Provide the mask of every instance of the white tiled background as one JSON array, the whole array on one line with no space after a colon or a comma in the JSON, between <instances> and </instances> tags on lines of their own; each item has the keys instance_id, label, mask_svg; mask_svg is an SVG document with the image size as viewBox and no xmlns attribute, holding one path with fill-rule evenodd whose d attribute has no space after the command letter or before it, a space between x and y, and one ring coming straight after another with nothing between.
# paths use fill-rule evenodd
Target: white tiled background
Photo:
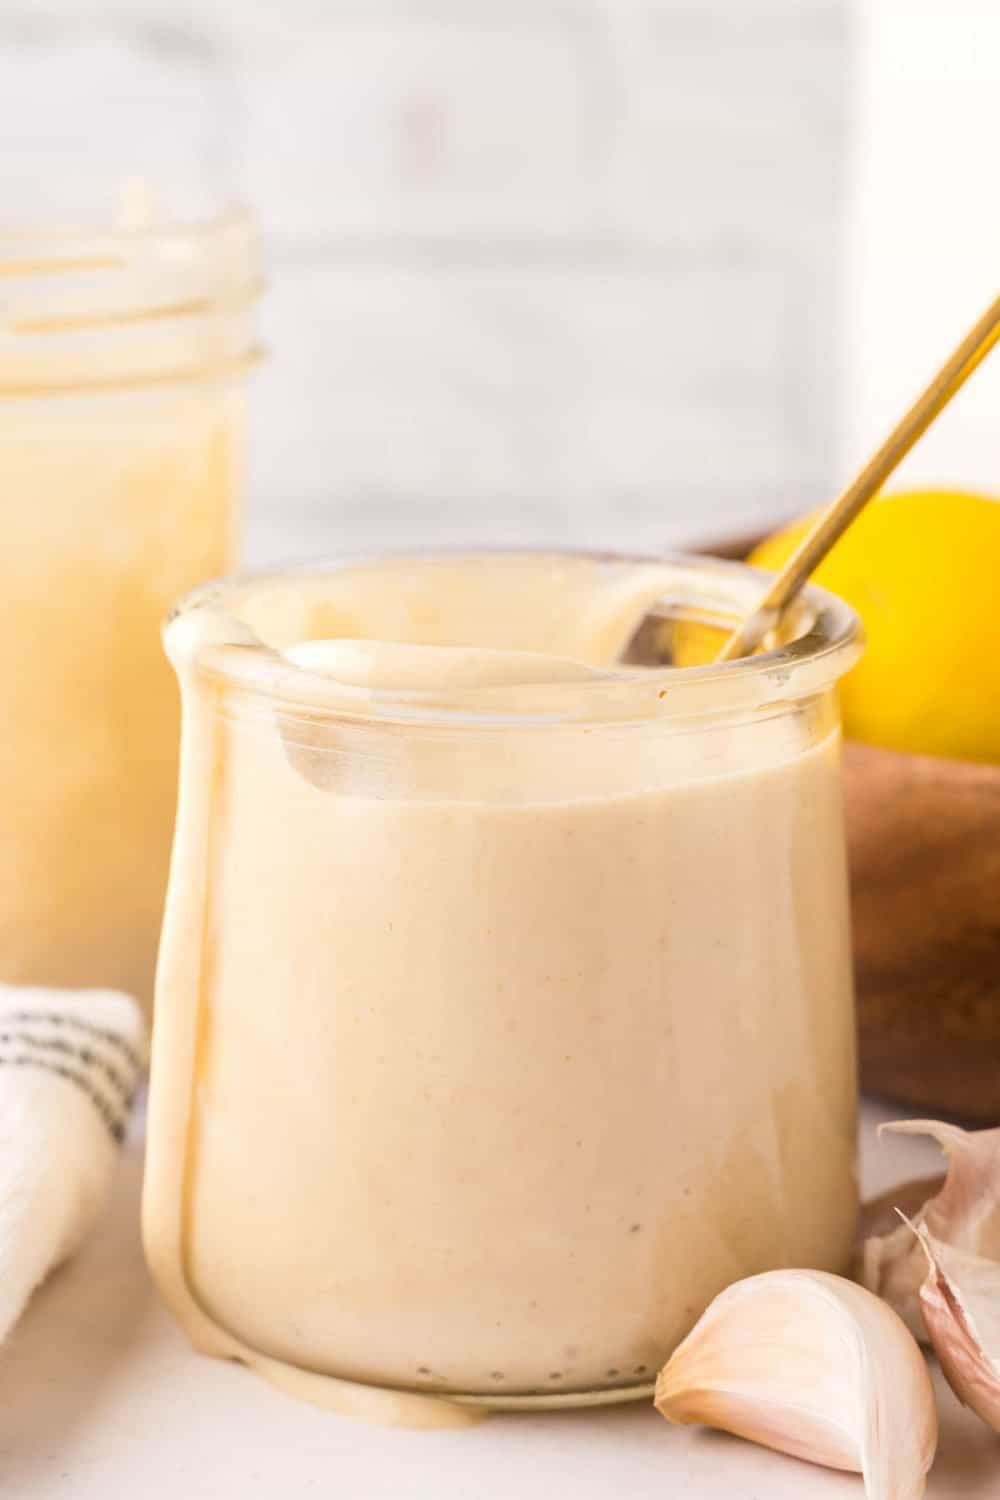
<instances>
[{"instance_id":1,"label":"white tiled background","mask_svg":"<svg viewBox=\"0 0 1000 1500\"><path fill-rule=\"evenodd\" d=\"M895 27L918 15L925 72L949 46L943 8L926 0L607 0L81 0L4 0L0 13L0 178L85 160L96 170L190 172L247 195L261 218L270 286L261 312L271 359L256 381L247 552L254 558L376 543L475 539L653 546L754 525L826 497L875 413L913 392L904 303L920 289L895 275L903 243L885 198L906 140L883 129L907 67ZM858 245L852 296L865 310L864 335L844 312L841 274L845 242ZM956 0L950 9L973 34L995 0ZM921 376L949 334L955 312L929 323ZM848 233L859 202L868 239ZM910 89L911 116L922 119L920 90ZM890 344L907 352L895 365L883 353Z\"/></svg>"},{"instance_id":2,"label":"white tiled background","mask_svg":"<svg viewBox=\"0 0 1000 1500\"><path fill-rule=\"evenodd\" d=\"M1000 197L992 181L1000 154L1000 3L995 0L856 0L854 104L850 112L851 191L849 197L845 315L845 395L844 454L856 457L882 433L958 336L1000 291ZM900 473L903 482L956 483L1000 494L1000 355L995 354L917 448Z\"/></svg>"}]
</instances>

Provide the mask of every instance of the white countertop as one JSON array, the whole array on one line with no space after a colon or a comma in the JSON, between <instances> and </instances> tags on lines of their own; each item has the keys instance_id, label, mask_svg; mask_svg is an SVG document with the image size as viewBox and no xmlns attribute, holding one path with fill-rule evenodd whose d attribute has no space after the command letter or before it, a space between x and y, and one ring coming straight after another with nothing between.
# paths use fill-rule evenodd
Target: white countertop
<instances>
[{"instance_id":1,"label":"white countertop","mask_svg":"<svg viewBox=\"0 0 1000 1500\"><path fill-rule=\"evenodd\" d=\"M274 1500L313 1495L345 1500L551 1500L552 1495L588 1500L863 1500L861 1480L817 1469L705 1430L671 1428L645 1405L581 1413L497 1417L471 1430L425 1433L371 1428L293 1401L237 1366L195 1356L156 1299L142 1263L138 1229L140 1148L128 1149L116 1182L113 1205L83 1252L40 1291L0 1357L0 1496L28 1500L169 1500ZM942 1435L927 1500L995 1500L1000 1492L1000 1440L957 1404L936 1373ZM863 1125L863 1181L866 1194L934 1169L940 1159L932 1145L903 1138L874 1139L874 1124L890 1113L867 1105Z\"/></svg>"}]
</instances>

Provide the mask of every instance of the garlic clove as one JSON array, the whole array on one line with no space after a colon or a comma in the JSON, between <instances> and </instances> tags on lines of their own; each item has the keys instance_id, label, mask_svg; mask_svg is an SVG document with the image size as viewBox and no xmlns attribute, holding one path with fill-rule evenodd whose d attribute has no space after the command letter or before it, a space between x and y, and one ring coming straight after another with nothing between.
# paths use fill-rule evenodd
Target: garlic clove
<instances>
[{"instance_id":1,"label":"garlic clove","mask_svg":"<svg viewBox=\"0 0 1000 1500\"><path fill-rule=\"evenodd\" d=\"M928 1268L920 1293L923 1317L943 1372L956 1396L996 1431L1000 1431L1000 1262L942 1243L921 1227L914 1229Z\"/></svg>"},{"instance_id":2,"label":"garlic clove","mask_svg":"<svg viewBox=\"0 0 1000 1500\"><path fill-rule=\"evenodd\" d=\"M1000 1261L1000 1128L970 1132L944 1122L917 1120L893 1122L881 1128L898 1133L928 1135L937 1141L948 1158L947 1174L935 1192L935 1183L910 1184L884 1196L880 1203L900 1208L918 1229L924 1227L937 1242ZM868 1235L861 1249L859 1273L863 1285L893 1306L918 1338L927 1339L919 1292L926 1276L925 1252L907 1224L902 1222L884 1232ZM927 1198L921 1207L915 1200L922 1186L927 1188Z\"/></svg>"},{"instance_id":3,"label":"garlic clove","mask_svg":"<svg viewBox=\"0 0 1000 1500\"><path fill-rule=\"evenodd\" d=\"M927 1367L911 1334L892 1310L868 1291L840 1277L805 1269L767 1272L738 1282L719 1295L659 1374L655 1399L657 1409L671 1422L708 1424L802 1459L864 1474L868 1500L914 1500L924 1493L924 1478L933 1460L937 1439L936 1411Z\"/></svg>"}]
</instances>

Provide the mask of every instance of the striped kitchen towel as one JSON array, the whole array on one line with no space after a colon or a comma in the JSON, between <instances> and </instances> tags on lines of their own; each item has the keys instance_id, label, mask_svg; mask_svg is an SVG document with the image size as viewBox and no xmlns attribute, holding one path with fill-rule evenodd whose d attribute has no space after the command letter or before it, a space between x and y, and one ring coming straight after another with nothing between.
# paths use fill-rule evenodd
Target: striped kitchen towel
<instances>
[{"instance_id":1,"label":"striped kitchen towel","mask_svg":"<svg viewBox=\"0 0 1000 1500\"><path fill-rule=\"evenodd\" d=\"M32 1293L49 1271L73 1253L101 1211L146 1058L145 1030L139 1008L129 996L111 991L64 991L0 985L0 1340L4 1339Z\"/></svg>"}]
</instances>

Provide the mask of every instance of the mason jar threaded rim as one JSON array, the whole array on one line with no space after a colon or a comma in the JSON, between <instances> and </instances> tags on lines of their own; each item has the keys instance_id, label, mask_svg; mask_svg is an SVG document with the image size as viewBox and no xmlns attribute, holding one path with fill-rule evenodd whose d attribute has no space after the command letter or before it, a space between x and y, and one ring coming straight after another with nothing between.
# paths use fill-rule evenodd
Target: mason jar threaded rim
<instances>
[{"instance_id":1,"label":"mason jar threaded rim","mask_svg":"<svg viewBox=\"0 0 1000 1500\"><path fill-rule=\"evenodd\" d=\"M255 229L249 212L236 203L214 212L176 218L161 216L137 203L131 216L105 223L74 220L0 225L0 397L33 397L182 383L189 380L238 376L261 357L254 330L254 311L261 289Z\"/></svg>"}]
</instances>

